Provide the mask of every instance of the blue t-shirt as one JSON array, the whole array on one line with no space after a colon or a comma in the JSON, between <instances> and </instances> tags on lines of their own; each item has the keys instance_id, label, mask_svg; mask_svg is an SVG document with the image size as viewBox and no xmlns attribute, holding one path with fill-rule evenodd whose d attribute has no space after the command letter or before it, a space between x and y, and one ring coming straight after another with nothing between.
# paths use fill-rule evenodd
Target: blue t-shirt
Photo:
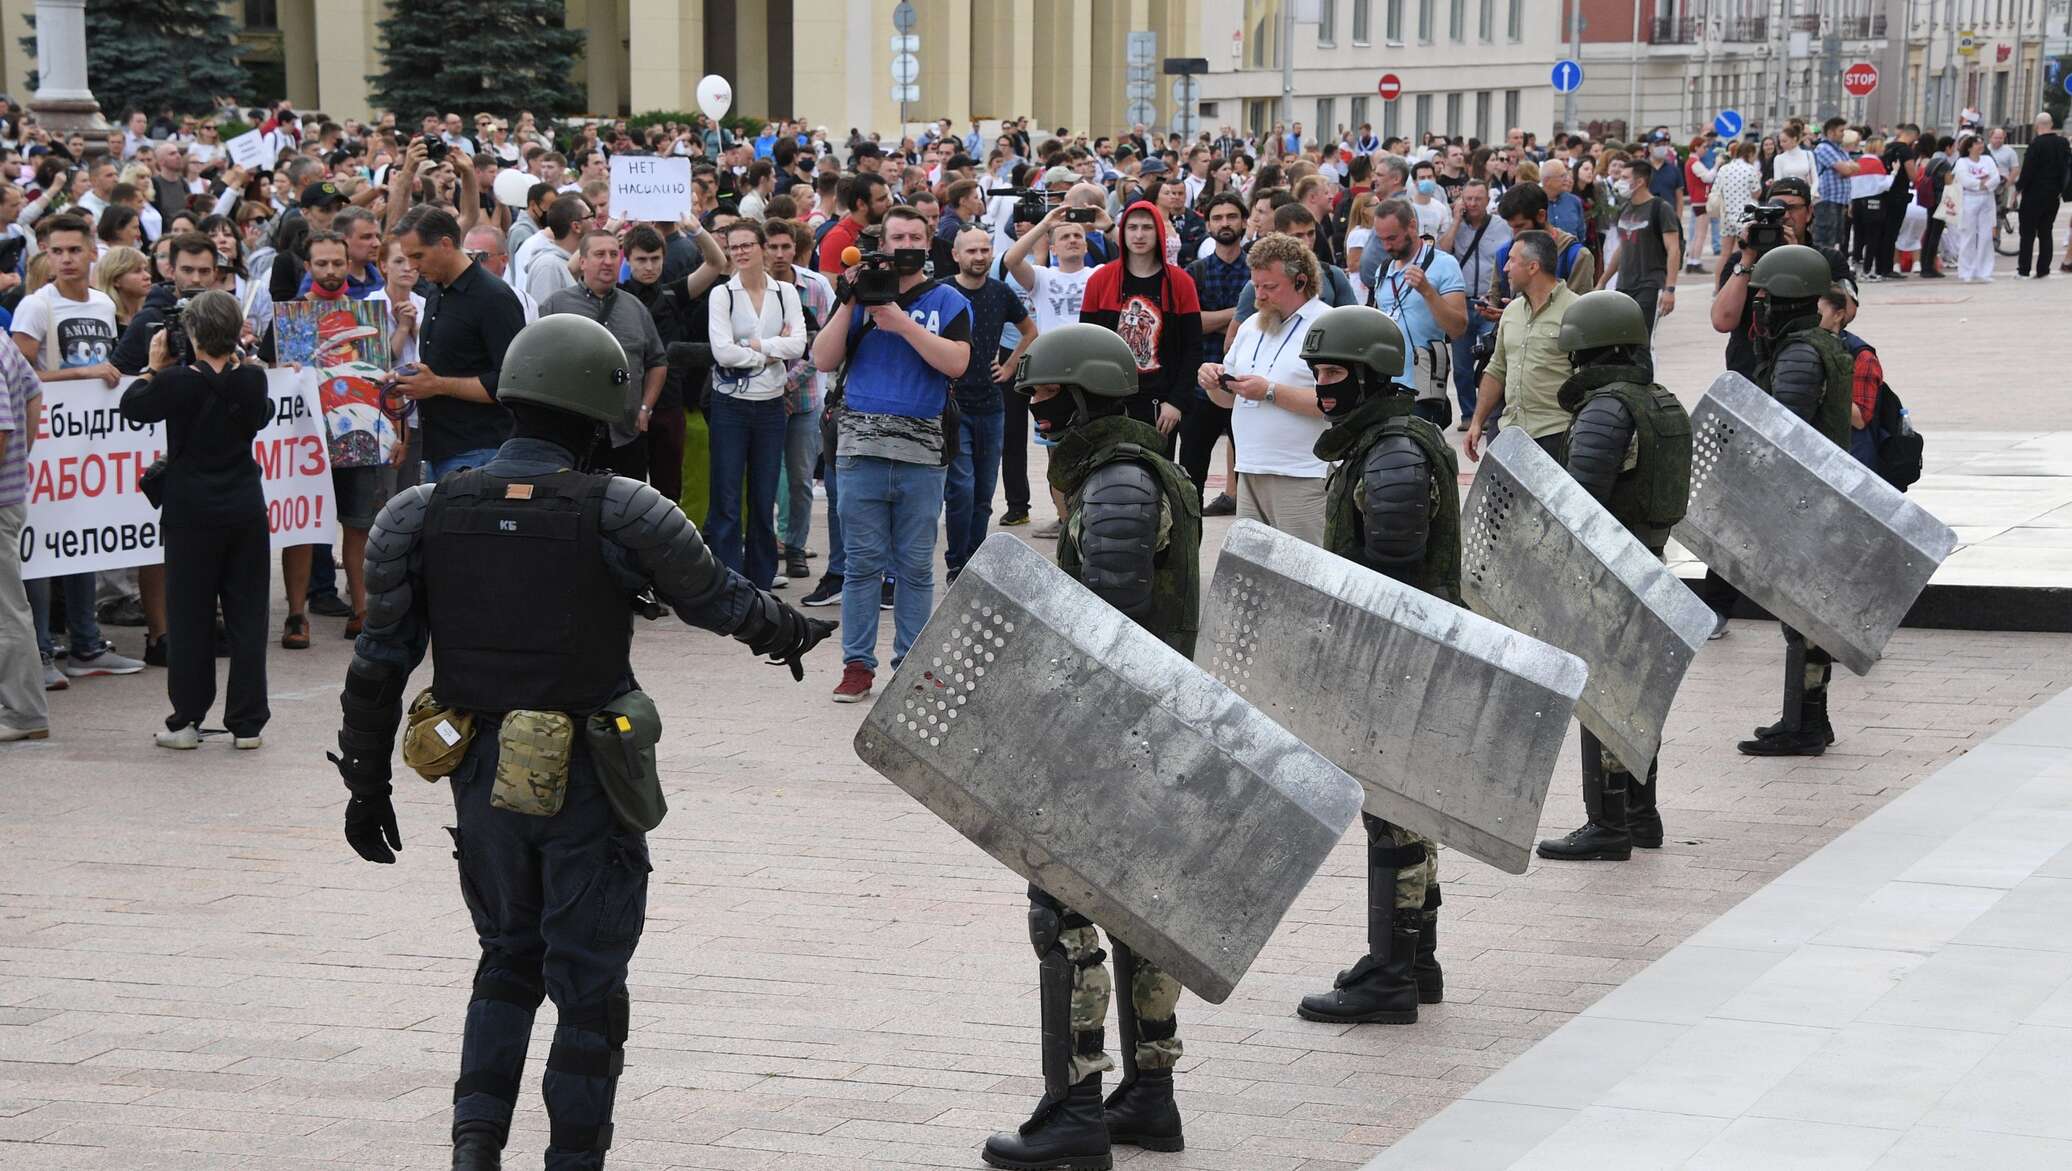
<instances>
[{"instance_id":1,"label":"blue t-shirt","mask_svg":"<svg viewBox=\"0 0 2072 1171\"><path fill-rule=\"evenodd\" d=\"M918 351L903 338L872 327L856 340L843 383L846 409L839 424L838 457L874 457L919 464L940 464L944 441L941 422L951 381L924 360ZM940 282L920 286L899 301L900 307L929 332L953 340L970 340L971 304L958 290ZM859 306L852 309L851 330L859 329L867 319Z\"/></svg>"},{"instance_id":2,"label":"blue t-shirt","mask_svg":"<svg viewBox=\"0 0 2072 1171\"><path fill-rule=\"evenodd\" d=\"M1422 293L1411 285L1401 271L1385 268L1377 273L1373 287L1374 305L1392 319L1403 332L1406 344L1405 364L1398 377L1407 383L1412 372L1410 351L1435 342L1444 343L1450 339L1436 322ZM1440 294L1463 292L1466 286L1458 261L1448 253L1427 244L1412 259L1412 263L1423 268L1430 285Z\"/></svg>"}]
</instances>

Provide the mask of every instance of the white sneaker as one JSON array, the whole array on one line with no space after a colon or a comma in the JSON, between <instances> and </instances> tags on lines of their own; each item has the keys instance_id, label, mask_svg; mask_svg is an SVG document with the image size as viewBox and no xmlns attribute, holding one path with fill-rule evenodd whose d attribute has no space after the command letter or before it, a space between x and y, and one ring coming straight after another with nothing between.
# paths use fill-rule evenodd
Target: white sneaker
<instances>
[{"instance_id":1,"label":"white sneaker","mask_svg":"<svg viewBox=\"0 0 2072 1171\"><path fill-rule=\"evenodd\" d=\"M0 724L0 743L45 740L49 738L48 726L36 728L19 728L8 725Z\"/></svg>"},{"instance_id":2,"label":"white sneaker","mask_svg":"<svg viewBox=\"0 0 2072 1171\"><path fill-rule=\"evenodd\" d=\"M238 750L255 750L263 747L263 737L258 735L247 737L233 737L233 747Z\"/></svg>"},{"instance_id":3,"label":"white sneaker","mask_svg":"<svg viewBox=\"0 0 2072 1171\"><path fill-rule=\"evenodd\" d=\"M178 729L161 731L155 735L155 742L159 747L178 750L192 750L198 748L201 742L198 727L194 725L188 725Z\"/></svg>"},{"instance_id":4,"label":"white sneaker","mask_svg":"<svg viewBox=\"0 0 2072 1171\"><path fill-rule=\"evenodd\" d=\"M49 691L61 691L69 688L69 680L65 672L60 669L49 655L45 655L41 660L44 690Z\"/></svg>"}]
</instances>

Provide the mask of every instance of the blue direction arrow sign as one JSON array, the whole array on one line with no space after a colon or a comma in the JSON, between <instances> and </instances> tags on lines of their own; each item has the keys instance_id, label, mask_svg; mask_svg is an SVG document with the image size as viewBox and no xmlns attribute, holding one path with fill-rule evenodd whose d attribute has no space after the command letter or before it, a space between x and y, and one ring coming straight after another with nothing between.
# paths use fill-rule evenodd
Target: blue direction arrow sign
<instances>
[{"instance_id":1,"label":"blue direction arrow sign","mask_svg":"<svg viewBox=\"0 0 2072 1171\"><path fill-rule=\"evenodd\" d=\"M1713 124L1714 131L1722 138L1734 138L1740 135L1744 125L1743 117L1736 110L1723 110L1717 115Z\"/></svg>"},{"instance_id":2,"label":"blue direction arrow sign","mask_svg":"<svg viewBox=\"0 0 2072 1171\"><path fill-rule=\"evenodd\" d=\"M1555 64L1552 69L1552 86L1555 92L1565 94L1575 91L1582 85L1584 74L1581 64L1572 59L1563 59Z\"/></svg>"},{"instance_id":3,"label":"blue direction arrow sign","mask_svg":"<svg viewBox=\"0 0 2072 1171\"><path fill-rule=\"evenodd\" d=\"M2068 71L2063 80L2063 87L2066 91L2068 95L2072 95L2072 71Z\"/></svg>"}]
</instances>

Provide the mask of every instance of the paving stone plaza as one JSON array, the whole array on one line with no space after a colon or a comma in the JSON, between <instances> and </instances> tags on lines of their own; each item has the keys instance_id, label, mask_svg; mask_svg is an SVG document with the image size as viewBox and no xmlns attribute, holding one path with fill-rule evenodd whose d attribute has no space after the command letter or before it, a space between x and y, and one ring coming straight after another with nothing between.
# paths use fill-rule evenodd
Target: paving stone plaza
<instances>
[{"instance_id":1,"label":"paving stone plaza","mask_svg":"<svg viewBox=\"0 0 2072 1171\"><path fill-rule=\"evenodd\" d=\"M1774 623L1745 620L1701 652L1671 711L1661 762L1666 844L1622 864L1535 864L1517 877L1443 851L1445 999L1412 1027L1314 1025L1293 1010L1363 949L1364 847L1350 833L1225 1004L1180 1001L1182 1154L1116 1153L1130 1168L1322 1171L1362 1167L2072 1167L2072 960L2061 929L2072 909L2072 705L2072 635L2023 631L1903 628L1869 677L1836 672L1837 745L1821 758L1745 759L1731 744L1774 716L1782 645ZM327 762L349 650L337 620L316 619L314 650L270 653L272 719L263 751L233 754L221 737L188 754L151 746L165 711L162 674L82 680L52 700L50 740L0 749L0 1166L13 1171L378 1171L444 1166L459 1030L477 952L442 826L454 819L446 788L397 779L404 848L396 866L362 864L340 838L341 785ZM633 664L665 716L661 758L672 812L655 833L646 935L632 964L633 1019L611 1166L639 1171L975 1167L985 1135L1021 1122L1041 1087L1024 883L855 759L849 742L866 707L830 704L838 655L817 653L804 684L672 619L639 629ZM1995 613L2061 612L2072 581L2072 439L2061 381L2072 277L2016 283L2004 258L1999 282L1867 285L1857 331L1877 345L1928 446L1929 474L1913 493L1964 541L1936 585L2019 588ZM1657 340L1661 380L1693 402L1721 367L1700 291L1664 322ZM553 1015L543 1011L507 1165L534 1165L547 1133L536 1091ZM1581 821L1572 730L1541 827L1556 834ZM1202 552L1211 565L1229 522L1209 522Z\"/></svg>"}]
</instances>

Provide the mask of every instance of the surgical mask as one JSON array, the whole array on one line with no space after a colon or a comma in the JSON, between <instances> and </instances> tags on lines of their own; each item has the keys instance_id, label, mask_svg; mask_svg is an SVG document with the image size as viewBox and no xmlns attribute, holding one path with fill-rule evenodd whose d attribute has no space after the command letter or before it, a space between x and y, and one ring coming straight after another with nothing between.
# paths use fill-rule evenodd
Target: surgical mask
<instances>
[{"instance_id":1,"label":"surgical mask","mask_svg":"<svg viewBox=\"0 0 2072 1171\"><path fill-rule=\"evenodd\" d=\"M1075 399L1068 390L1041 401L1031 399L1028 409L1040 432L1047 436L1055 436L1069 427L1076 416L1077 406Z\"/></svg>"},{"instance_id":2,"label":"surgical mask","mask_svg":"<svg viewBox=\"0 0 2072 1171\"><path fill-rule=\"evenodd\" d=\"M1439 189L1437 183L1431 179L1419 180L1417 185L1419 193L1429 198L1437 195Z\"/></svg>"},{"instance_id":3,"label":"surgical mask","mask_svg":"<svg viewBox=\"0 0 2072 1171\"><path fill-rule=\"evenodd\" d=\"M1624 179L1619 179L1614 181L1612 185L1613 189L1618 196L1622 198L1630 194L1632 187L1631 181Z\"/></svg>"}]
</instances>

